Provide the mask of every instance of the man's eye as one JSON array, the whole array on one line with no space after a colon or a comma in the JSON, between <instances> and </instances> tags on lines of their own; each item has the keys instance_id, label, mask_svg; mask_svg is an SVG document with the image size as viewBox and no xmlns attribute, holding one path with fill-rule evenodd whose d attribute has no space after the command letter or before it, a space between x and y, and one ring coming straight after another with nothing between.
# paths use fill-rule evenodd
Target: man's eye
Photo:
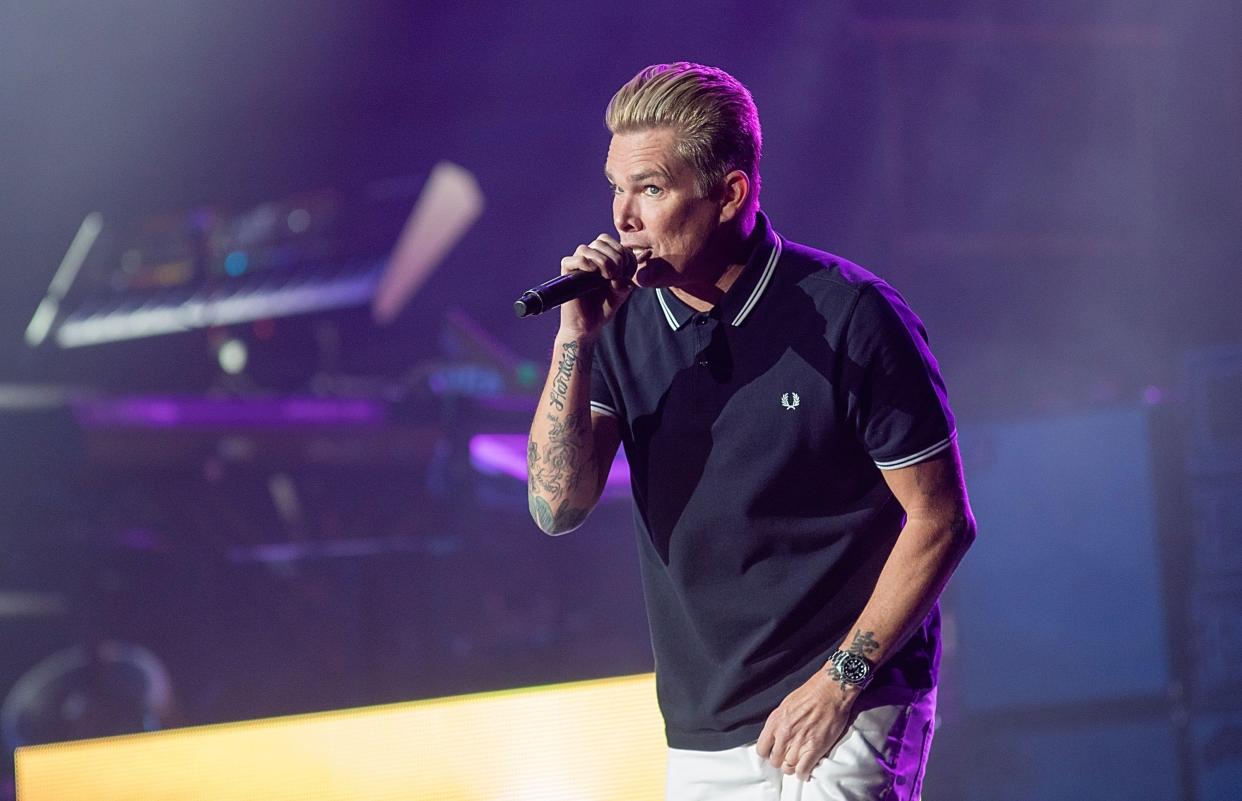
<instances>
[{"instance_id":1,"label":"man's eye","mask_svg":"<svg viewBox=\"0 0 1242 801\"><path fill-rule=\"evenodd\" d=\"M662 191L660 187L653 185L648 185L643 188L644 193L650 196L658 195Z\"/></svg>"}]
</instances>

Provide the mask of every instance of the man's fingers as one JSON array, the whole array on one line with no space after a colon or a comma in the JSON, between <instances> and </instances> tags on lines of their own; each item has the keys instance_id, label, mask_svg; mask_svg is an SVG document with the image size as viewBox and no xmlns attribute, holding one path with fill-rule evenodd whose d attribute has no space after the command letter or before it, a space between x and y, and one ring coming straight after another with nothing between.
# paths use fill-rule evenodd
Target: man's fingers
<instances>
[{"instance_id":1,"label":"man's fingers","mask_svg":"<svg viewBox=\"0 0 1242 801\"><path fill-rule=\"evenodd\" d=\"M802 749L800 743L795 739L788 742L782 750L782 757L776 766L780 768L782 772L788 775L792 775L795 771Z\"/></svg>"},{"instance_id":2,"label":"man's fingers","mask_svg":"<svg viewBox=\"0 0 1242 801\"><path fill-rule=\"evenodd\" d=\"M620 251L608 245L601 245L598 239L590 245L579 245L572 256L562 259L562 273L576 270L585 271L597 271L610 280L626 279L626 256Z\"/></svg>"},{"instance_id":3,"label":"man's fingers","mask_svg":"<svg viewBox=\"0 0 1242 801\"><path fill-rule=\"evenodd\" d=\"M598 240L590 245L593 251L603 256L606 265L602 270L607 277L613 280L627 280L635 264L635 259L632 252L609 243Z\"/></svg>"},{"instance_id":4,"label":"man's fingers","mask_svg":"<svg viewBox=\"0 0 1242 801\"><path fill-rule=\"evenodd\" d=\"M808 749L803 753L796 766L795 771L798 778L802 781L809 781L813 769L823 757L822 753L817 754L814 749Z\"/></svg>"},{"instance_id":5,"label":"man's fingers","mask_svg":"<svg viewBox=\"0 0 1242 801\"><path fill-rule=\"evenodd\" d=\"M611 277L606 269L608 261L604 255L587 245L580 245L576 250L573 258L580 265L577 269L581 269L601 272L606 277Z\"/></svg>"},{"instance_id":6,"label":"man's fingers","mask_svg":"<svg viewBox=\"0 0 1242 801\"><path fill-rule=\"evenodd\" d=\"M564 257L561 261L561 274L578 271L589 271L593 272L599 270L598 265L585 257L581 252L586 246L580 246L572 256Z\"/></svg>"},{"instance_id":7,"label":"man's fingers","mask_svg":"<svg viewBox=\"0 0 1242 801\"><path fill-rule=\"evenodd\" d=\"M635 255L632 250L621 245L617 239L605 233L600 235L591 243L591 247L606 254L615 261L617 265L624 267L635 259Z\"/></svg>"},{"instance_id":8,"label":"man's fingers","mask_svg":"<svg viewBox=\"0 0 1242 801\"><path fill-rule=\"evenodd\" d=\"M791 743L787 736L778 729L774 732L774 739L771 751L768 760L773 766L783 770L787 756L791 756L793 752L789 748Z\"/></svg>"},{"instance_id":9,"label":"man's fingers","mask_svg":"<svg viewBox=\"0 0 1242 801\"><path fill-rule=\"evenodd\" d=\"M561 259L561 274L577 271L598 272L611 282L615 291L631 288L630 275L635 267L636 257L629 249L622 247L616 239L606 234L601 234L589 244L580 244L571 256Z\"/></svg>"},{"instance_id":10,"label":"man's fingers","mask_svg":"<svg viewBox=\"0 0 1242 801\"><path fill-rule=\"evenodd\" d=\"M759 757L766 760L770 757L775 741L773 730L774 728L771 714L766 722L764 727L760 734L756 745L756 749Z\"/></svg>"},{"instance_id":11,"label":"man's fingers","mask_svg":"<svg viewBox=\"0 0 1242 801\"><path fill-rule=\"evenodd\" d=\"M606 234L600 234L590 245L591 248L606 254L615 259L622 259L625 250L619 243L611 237Z\"/></svg>"}]
</instances>

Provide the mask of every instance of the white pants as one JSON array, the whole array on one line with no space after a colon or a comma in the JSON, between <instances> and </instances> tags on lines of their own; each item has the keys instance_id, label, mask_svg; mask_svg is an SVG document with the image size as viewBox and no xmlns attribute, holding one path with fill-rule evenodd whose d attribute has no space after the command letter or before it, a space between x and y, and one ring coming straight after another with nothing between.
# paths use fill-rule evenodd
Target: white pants
<instances>
[{"instance_id":1,"label":"white pants","mask_svg":"<svg viewBox=\"0 0 1242 801\"><path fill-rule=\"evenodd\" d=\"M850 724L841 739L815 767L806 783L759 758L754 743L723 751L669 750L666 801L881 801L919 801L923 776L933 731L936 690L917 692L882 689L860 698Z\"/></svg>"}]
</instances>

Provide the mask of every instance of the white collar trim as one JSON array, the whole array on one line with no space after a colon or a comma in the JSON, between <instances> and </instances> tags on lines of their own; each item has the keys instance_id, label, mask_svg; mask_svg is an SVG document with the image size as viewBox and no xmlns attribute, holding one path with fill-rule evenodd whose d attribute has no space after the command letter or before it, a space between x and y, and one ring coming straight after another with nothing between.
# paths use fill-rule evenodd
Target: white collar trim
<instances>
[{"instance_id":1,"label":"white collar trim","mask_svg":"<svg viewBox=\"0 0 1242 801\"><path fill-rule=\"evenodd\" d=\"M732 322L733 327L740 326L757 304L769 284L783 249L783 244L780 237L776 235L774 246L768 260L758 281L744 305ZM671 329L675 331L680 327L677 319L667 301L662 288L656 288L657 298L666 319Z\"/></svg>"},{"instance_id":2,"label":"white collar trim","mask_svg":"<svg viewBox=\"0 0 1242 801\"><path fill-rule=\"evenodd\" d=\"M783 249L782 242L780 236L775 236L775 245L762 274L746 303L732 322L733 327L740 326L758 302L770 281Z\"/></svg>"},{"instance_id":3,"label":"white collar trim","mask_svg":"<svg viewBox=\"0 0 1242 801\"><path fill-rule=\"evenodd\" d=\"M656 292L657 297L670 328L675 331L679 328L677 320L669 307L664 295L662 288L657 288Z\"/></svg>"}]
</instances>

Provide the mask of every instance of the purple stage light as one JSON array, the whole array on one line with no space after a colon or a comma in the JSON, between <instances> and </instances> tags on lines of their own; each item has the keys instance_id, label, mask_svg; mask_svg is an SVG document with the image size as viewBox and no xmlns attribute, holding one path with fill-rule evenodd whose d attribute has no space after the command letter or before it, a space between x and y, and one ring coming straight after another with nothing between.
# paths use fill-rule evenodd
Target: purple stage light
<instances>
[{"instance_id":1,"label":"purple stage light","mask_svg":"<svg viewBox=\"0 0 1242 801\"><path fill-rule=\"evenodd\" d=\"M75 419L86 429L100 429L122 427L153 428L252 428L326 426L361 426L382 424L386 418L386 407L380 402L362 399L289 398L273 399L211 399L171 396L145 396L125 398L80 400L73 404Z\"/></svg>"}]
</instances>

